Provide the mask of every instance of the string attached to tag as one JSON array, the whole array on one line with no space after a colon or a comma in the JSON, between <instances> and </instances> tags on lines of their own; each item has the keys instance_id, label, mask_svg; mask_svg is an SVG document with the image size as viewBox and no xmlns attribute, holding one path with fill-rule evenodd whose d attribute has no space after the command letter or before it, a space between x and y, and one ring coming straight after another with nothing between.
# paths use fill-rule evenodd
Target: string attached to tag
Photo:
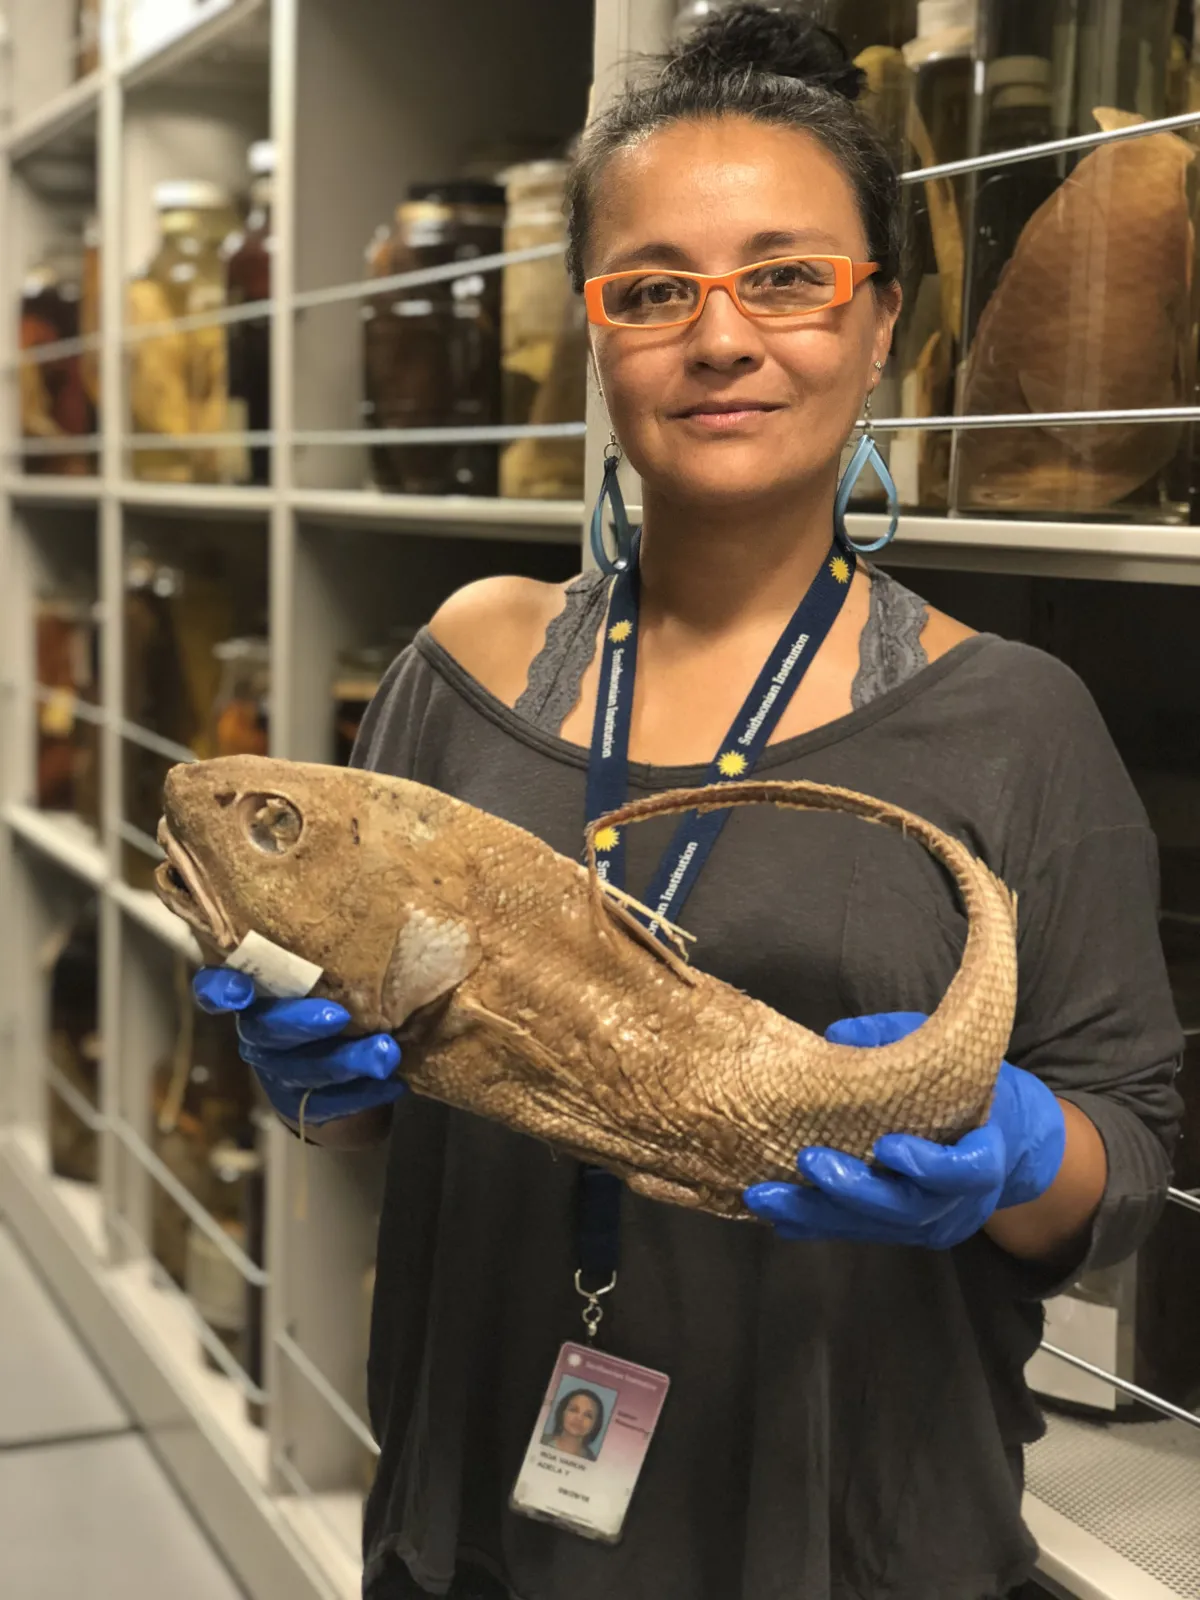
<instances>
[{"instance_id":1,"label":"string attached to tag","mask_svg":"<svg viewBox=\"0 0 1200 1600\"><path fill-rule=\"evenodd\" d=\"M309 1182L309 1164L308 1149L311 1142L307 1138L305 1130L305 1115L308 1102L314 1090L309 1088L303 1095L299 1103L298 1124L299 1136L301 1144L300 1155L300 1168L294 1214L294 1220L302 1222L307 1220Z\"/></svg>"}]
</instances>

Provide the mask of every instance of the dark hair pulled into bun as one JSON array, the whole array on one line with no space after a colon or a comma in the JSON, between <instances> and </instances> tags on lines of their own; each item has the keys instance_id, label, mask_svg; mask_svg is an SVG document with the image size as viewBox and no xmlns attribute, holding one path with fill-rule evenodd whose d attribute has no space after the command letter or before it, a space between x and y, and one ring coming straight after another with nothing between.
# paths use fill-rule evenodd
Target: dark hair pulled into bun
<instances>
[{"instance_id":1,"label":"dark hair pulled into bun","mask_svg":"<svg viewBox=\"0 0 1200 1600\"><path fill-rule=\"evenodd\" d=\"M699 82L709 77L720 81L739 73L762 72L824 88L854 102L866 84L866 74L850 60L840 37L797 9L769 9L763 4L743 4L717 14L691 33L666 60L665 69Z\"/></svg>"},{"instance_id":2,"label":"dark hair pulled into bun","mask_svg":"<svg viewBox=\"0 0 1200 1600\"><path fill-rule=\"evenodd\" d=\"M583 264L598 182L611 155L673 122L737 115L810 133L837 159L855 192L868 240L869 257L881 268L871 282L879 289L895 281L899 272L902 245L898 174L876 129L854 104L865 84L865 74L851 61L839 37L815 21L802 5L785 0L774 5L739 3L712 16L663 57L647 59L648 73L638 78L601 111L584 132L567 185L568 270L577 291L585 278Z\"/></svg>"}]
</instances>

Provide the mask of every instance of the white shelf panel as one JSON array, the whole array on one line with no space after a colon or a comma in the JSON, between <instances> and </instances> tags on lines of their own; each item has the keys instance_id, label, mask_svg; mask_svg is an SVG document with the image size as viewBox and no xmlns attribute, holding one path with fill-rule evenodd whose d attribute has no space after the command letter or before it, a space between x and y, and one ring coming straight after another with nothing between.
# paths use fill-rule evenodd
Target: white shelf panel
<instances>
[{"instance_id":1,"label":"white shelf panel","mask_svg":"<svg viewBox=\"0 0 1200 1600\"><path fill-rule=\"evenodd\" d=\"M947 546L986 544L1001 549L1041 550L1067 553L1171 561L1200 559L1200 527L1170 524L1125 524L1099 521L1059 522L1048 519L1013 520L990 518L902 516L896 543L917 542ZM851 516L847 523L857 537L859 525L868 536L877 537L886 529L883 516Z\"/></svg>"},{"instance_id":2,"label":"white shelf panel","mask_svg":"<svg viewBox=\"0 0 1200 1600\"><path fill-rule=\"evenodd\" d=\"M4 478L2 491L15 501L67 506L98 503L102 492L101 479L94 477L27 476L13 474Z\"/></svg>"},{"instance_id":3,"label":"white shelf panel","mask_svg":"<svg viewBox=\"0 0 1200 1600\"><path fill-rule=\"evenodd\" d=\"M206 1418L221 1434L224 1445L264 1491L268 1480L268 1443L265 1431L252 1425L246 1418L244 1400L237 1386L205 1363L180 1291L172 1284L162 1285L149 1261L142 1259L109 1271L109 1286L139 1340L144 1343L158 1367L169 1375L173 1387L181 1394L193 1414Z\"/></svg>"},{"instance_id":4,"label":"white shelf panel","mask_svg":"<svg viewBox=\"0 0 1200 1600\"><path fill-rule=\"evenodd\" d=\"M126 57L119 66L118 75L125 89L140 87L196 68L216 46L222 46L223 58L219 66L229 69L231 55L239 66L247 60L258 63L265 69L269 60L270 0L207 0L202 16L194 23L159 40L143 51Z\"/></svg>"},{"instance_id":5,"label":"white shelf panel","mask_svg":"<svg viewBox=\"0 0 1200 1600\"><path fill-rule=\"evenodd\" d=\"M68 1179L51 1176L49 1182L59 1204L69 1216L98 1259L102 1259L108 1250L100 1191L96 1185Z\"/></svg>"},{"instance_id":6,"label":"white shelf panel","mask_svg":"<svg viewBox=\"0 0 1200 1600\"><path fill-rule=\"evenodd\" d=\"M1175 1421L1105 1424L1052 1415L1046 1437L1027 1452L1026 1518L1042 1550L1040 1565L1048 1577L1082 1600L1197 1600L1200 1583L1200 1432Z\"/></svg>"},{"instance_id":7,"label":"white shelf panel","mask_svg":"<svg viewBox=\"0 0 1200 1600\"><path fill-rule=\"evenodd\" d=\"M185 923L166 908L153 891L135 889L122 882L113 882L110 888L114 899L130 916L164 943L198 965L202 962L203 957L199 946Z\"/></svg>"},{"instance_id":8,"label":"white shelf panel","mask_svg":"<svg viewBox=\"0 0 1200 1600\"><path fill-rule=\"evenodd\" d=\"M886 563L1008 572L1022 572L1143 582L1200 584L1200 526L1164 524L1125 524L1097 521L1058 522L1050 519L1024 520L902 514L894 543L877 557ZM885 533L888 521L882 514L852 513L846 519L851 539L868 543ZM630 504L627 512L634 523L642 518L641 504Z\"/></svg>"},{"instance_id":9,"label":"white shelf panel","mask_svg":"<svg viewBox=\"0 0 1200 1600\"><path fill-rule=\"evenodd\" d=\"M56 1177L51 1172L48 1146L43 1132L39 1129L17 1126L9 1129L7 1135L30 1169L44 1179L57 1204L67 1216L99 1260L105 1256L107 1248L100 1189L93 1184Z\"/></svg>"},{"instance_id":10,"label":"white shelf panel","mask_svg":"<svg viewBox=\"0 0 1200 1600\"><path fill-rule=\"evenodd\" d=\"M280 1514L326 1576L339 1600L360 1600L362 1585L361 1547L363 1500L358 1494L283 1495L278 1502Z\"/></svg>"},{"instance_id":11,"label":"white shelf panel","mask_svg":"<svg viewBox=\"0 0 1200 1600\"><path fill-rule=\"evenodd\" d=\"M101 887L107 879L107 864L95 832L78 818L69 813L43 812L25 804L9 803L0 812L3 821L21 838L69 872L95 887Z\"/></svg>"},{"instance_id":12,"label":"white shelf panel","mask_svg":"<svg viewBox=\"0 0 1200 1600\"><path fill-rule=\"evenodd\" d=\"M127 507L183 512L211 516L268 515L275 502L273 492L267 488L217 485L195 485L142 482L124 480L117 491L118 497Z\"/></svg>"},{"instance_id":13,"label":"white shelf panel","mask_svg":"<svg viewBox=\"0 0 1200 1600\"><path fill-rule=\"evenodd\" d=\"M13 162L18 162L42 149L64 135L80 130L97 115L103 74L95 72L76 83L26 117L0 140L0 144Z\"/></svg>"},{"instance_id":14,"label":"white shelf panel","mask_svg":"<svg viewBox=\"0 0 1200 1600\"><path fill-rule=\"evenodd\" d=\"M20 1136L0 1129L0 1206L13 1230L49 1280L80 1333L147 1434L154 1449L250 1594L300 1600L342 1600L266 1489L269 1449L265 1434L247 1422L235 1387L206 1367L178 1293L157 1288L145 1260L110 1269L98 1260L85 1233Z\"/></svg>"},{"instance_id":15,"label":"white shelf panel","mask_svg":"<svg viewBox=\"0 0 1200 1600\"><path fill-rule=\"evenodd\" d=\"M897 564L1038 575L1093 578L1115 581L1200 584L1200 527L1159 524L1129 524L916 516L902 516L895 541L883 558ZM887 526L882 516L852 515L847 520L852 538L867 541L880 536Z\"/></svg>"},{"instance_id":16,"label":"white shelf panel","mask_svg":"<svg viewBox=\"0 0 1200 1600\"><path fill-rule=\"evenodd\" d=\"M440 532L488 538L522 537L534 542L575 543L579 541L584 511L583 502L459 496L422 496L363 491L295 490L289 497L292 508L299 515L336 524L353 525L369 524L407 530L425 525Z\"/></svg>"}]
</instances>

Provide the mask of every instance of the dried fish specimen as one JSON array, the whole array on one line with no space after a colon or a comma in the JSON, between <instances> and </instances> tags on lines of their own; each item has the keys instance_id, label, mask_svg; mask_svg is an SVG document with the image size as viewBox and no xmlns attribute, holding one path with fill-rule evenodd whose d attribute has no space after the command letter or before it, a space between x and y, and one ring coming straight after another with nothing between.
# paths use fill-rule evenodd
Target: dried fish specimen
<instances>
[{"instance_id":1,"label":"dried fish specimen","mask_svg":"<svg viewBox=\"0 0 1200 1600\"><path fill-rule=\"evenodd\" d=\"M1016 996L1015 903L1006 887L960 843L913 814L869 797L812 783L752 782L669 793L629 805L589 829L588 868L568 860L520 828L420 784L361 771L238 756L173 768L166 780L157 891L218 959L253 965L261 956L309 962L301 988L344 1004L357 1031L392 1031L405 1045L402 1073L412 1089L541 1138L621 1175L640 1194L729 1216L744 1216L741 1190L759 1179L795 1179L795 1151L816 1142L868 1158L879 1135L894 1130L952 1141L984 1119L1011 1030ZM930 1020L905 1040L875 1050L834 1045L682 960L683 935L656 940L594 873L599 831L670 812L768 803L803 810L847 812L906 833L947 866L965 903L969 926L960 969Z\"/></svg>"},{"instance_id":2,"label":"dried fish specimen","mask_svg":"<svg viewBox=\"0 0 1200 1600\"><path fill-rule=\"evenodd\" d=\"M1154 134L1102 146L1089 153L1028 222L979 322L967 364L962 411L983 414L1155 407L1184 403L1193 385L1187 351L1191 323L1193 232L1187 183L1195 149L1176 134ZM1178 424L1135 424L965 431L960 444L959 502L970 506L1091 511L1110 505L1152 478L1172 458L1180 440ZM1099 107L1093 114L1104 131L1142 121L1133 115Z\"/></svg>"}]
</instances>

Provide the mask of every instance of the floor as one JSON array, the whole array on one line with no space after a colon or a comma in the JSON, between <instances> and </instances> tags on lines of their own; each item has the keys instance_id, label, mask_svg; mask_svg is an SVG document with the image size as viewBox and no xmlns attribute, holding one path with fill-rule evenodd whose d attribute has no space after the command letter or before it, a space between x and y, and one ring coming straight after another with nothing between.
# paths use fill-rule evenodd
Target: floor
<instances>
[{"instance_id":1,"label":"floor","mask_svg":"<svg viewBox=\"0 0 1200 1600\"><path fill-rule=\"evenodd\" d=\"M152 1600L245 1600L242 1592L162 1471L148 1447L0 1221L0 1595L22 1600Z\"/></svg>"}]
</instances>

